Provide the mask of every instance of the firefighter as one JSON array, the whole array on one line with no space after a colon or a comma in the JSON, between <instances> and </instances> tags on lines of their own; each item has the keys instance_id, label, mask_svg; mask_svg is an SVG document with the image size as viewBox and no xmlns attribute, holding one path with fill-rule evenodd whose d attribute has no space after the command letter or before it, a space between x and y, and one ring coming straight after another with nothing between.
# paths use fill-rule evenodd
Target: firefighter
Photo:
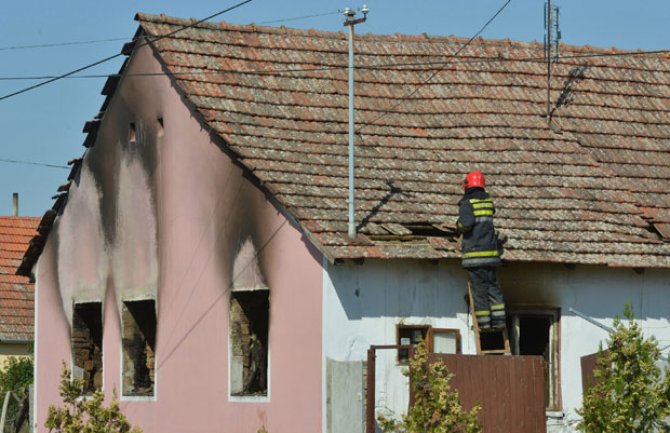
<instances>
[{"instance_id":1,"label":"firefighter","mask_svg":"<svg viewBox=\"0 0 670 433\"><path fill-rule=\"evenodd\" d=\"M464 195L459 202L459 214L457 224L457 230L462 236L462 266L468 271L472 289L475 312L479 327L482 331L503 329L506 325L505 308L502 292L497 280L497 268L501 263L501 245L494 227L493 218L495 211L493 200L485 190L485 176L478 170L467 174L463 182Z\"/></svg>"}]
</instances>

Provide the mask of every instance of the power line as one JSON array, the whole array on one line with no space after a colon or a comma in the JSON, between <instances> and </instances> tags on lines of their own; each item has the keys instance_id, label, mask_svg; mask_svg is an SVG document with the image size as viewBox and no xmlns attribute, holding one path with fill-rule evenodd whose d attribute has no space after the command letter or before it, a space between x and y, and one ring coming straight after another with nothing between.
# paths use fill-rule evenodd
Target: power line
<instances>
[{"instance_id":1,"label":"power line","mask_svg":"<svg viewBox=\"0 0 670 433\"><path fill-rule=\"evenodd\" d=\"M50 48L69 46L85 45L109 42L126 41L129 38L109 38L107 39L84 40L78 41L67 41L51 43L33 44L9 46L0 47L0 51L25 50L33 49ZM251 23L248 25L260 25L296 21L313 18L339 14L342 12L338 11L307 15L291 17L276 20L264 21L257 23Z\"/></svg>"},{"instance_id":2,"label":"power line","mask_svg":"<svg viewBox=\"0 0 670 433\"><path fill-rule=\"evenodd\" d=\"M84 45L101 43L108 42L113 42L127 40L127 38L111 38L109 39L88 40L82 41L72 41L64 42L50 43L27 45L21 45L0 47L0 51L23 50L33 49L48 48L60 47L67 46Z\"/></svg>"},{"instance_id":3,"label":"power line","mask_svg":"<svg viewBox=\"0 0 670 433\"><path fill-rule=\"evenodd\" d=\"M2 101L17 95L28 92L51 83L68 77L101 64L105 63L111 60L124 55L123 53L117 53L119 54L112 55L82 67L39 83L0 97L0 101ZM149 40L138 46L138 48L174 35L175 34L186 29L193 27L213 18L233 10L254 0L244 0L228 8L185 26L182 26L168 33Z\"/></svg>"},{"instance_id":4,"label":"power line","mask_svg":"<svg viewBox=\"0 0 670 433\"><path fill-rule=\"evenodd\" d=\"M285 73L300 73L326 71L341 70L347 69L347 66L326 66L311 68L257 69L238 69L231 71L222 70L218 71L209 70L205 71L173 72L139 73L126 73L123 77L140 77L163 76L168 75L178 77L184 75L209 75L235 73L242 74L268 74L275 75ZM540 57L486 57L478 58L449 55L450 63L467 64L513 62L542 62L546 60L544 56ZM651 50L646 51L565 55L555 62L559 64L564 60L575 60L595 58L647 56L663 54L670 54L670 50ZM440 65L446 66L444 60L436 61L378 64L377 65L357 66L358 70L373 70L398 69L406 67ZM37 75L33 76L0 76L0 81L42 80L55 78L55 75ZM108 78L111 74L89 74L87 75L76 75L64 77L68 79L93 79ZM603 67L608 65L598 65Z\"/></svg>"},{"instance_id":5,"label":"power line","mask_svg":"<svg viewBox=\"0 0 670 433\"><path fill-rule=\"evenodd\" d=\"M3 163L13 164L32 165L45 167L52 168L66 169L70 169L70 167L66 166L38 162L19 160L8 159L0 158L0 162Z\"/></svg>"},{"instance_id":6,"label":"power line","mask_svg":"<svg viewBox=\"0 0 670 433\"><path fill-rule=\"evenodd\" d=\"M395 104L386 110L386 112L369 122L367 122L356 132L360 133L362 129L377 122L378 121L389 114L406 100L416 94L421 88L421 87L429 82L446 67L450 63L447 61L425 80L414 88L413 90L403 97ZM507 0L487 22L463 45L451 56L456 57L496 19L509 4L512 0Z\"/></svg>"},{"instance_id":7,"label":"power line","mask_svg":"<svg viewBox=\"0 0 670 433\"><path fill-rule=\"evenodd\" d=\"M250 23L253 24L260 24L258 25L271 24L285 22L296 21L300 20L333 15L342 13L338 10L339 11L308 15L300 16L288 18L273 20L256 23Z\"/></svg>"}]
</instances>

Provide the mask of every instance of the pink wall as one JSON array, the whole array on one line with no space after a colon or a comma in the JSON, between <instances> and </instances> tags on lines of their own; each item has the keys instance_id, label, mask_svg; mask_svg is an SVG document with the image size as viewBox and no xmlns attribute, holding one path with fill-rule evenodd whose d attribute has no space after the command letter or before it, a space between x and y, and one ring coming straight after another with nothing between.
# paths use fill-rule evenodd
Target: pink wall
<instances>
[{"instance_id":1,"label":"pink wall","mask_svg":"<svg viewBox=\"0 0 670 433\"><path fill-rule=\"evenodd\" d=\"M86 155L81 177L71 189L69 203L52 232L38 265L37 362L37 425L42 432L48 405L58 403L57 386L61 360L69 360L69 318L73 301L104 300L104 390L109 397L115 388L120 395L121 361L119 303L124 299L157 298L156 397L137 401L120 399L125 414L146 432L255 432L263 425L271 432L312 433L321 431L322 415L321 315L322 281L321 258L306 242L297 228L276 209L214 142L186 106L166 76L124 77L106 113L95 145ZM241 242L250 237L259 253L258 268L270 289L269 396L264 402L230 402L228 394L228 306L234 257ZM146 46L135 54L126 72L161 72L160 65ZM128 144L129 122L135 123L137 142ZM164 120L164 134L159 130L158 117Z\"/></svg>"}]
</instances>

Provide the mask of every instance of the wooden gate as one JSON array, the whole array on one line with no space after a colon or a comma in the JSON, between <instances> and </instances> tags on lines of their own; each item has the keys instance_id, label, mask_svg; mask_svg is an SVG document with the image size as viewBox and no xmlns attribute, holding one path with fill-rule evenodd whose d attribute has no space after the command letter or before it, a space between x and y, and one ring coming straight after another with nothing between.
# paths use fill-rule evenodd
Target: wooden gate
<instances>
[{"instance_id":1,"label":"wooden gate","mask_svg":"<svg viewBox=\"0 0 670 433\"><path fill-rule=\"evenodd\" d=\"M481 407L479 418L484 433L546 433L545 400L545 380L542 356L451 355L441 354L431 354L429 359L433 362L442 361L454 375L450 383L453 389L458 390L461 403L468 410L479 403ZM386 349L393 346L372 346L368 354L366 428L367 433L374 433L375 349L382 348ZM410 394L410 406L413 399Z\"/></svg>"},{"instance_id":2,"label":"wooden gate","mask_svg":"<svg viewBox=\"0 0 670 433\"><path fill-rule=\"evenodd\" d=\"M450 385L459 391L461 403L467 410L479 402L481 409L479 417L484 433L546 433L545 398L546 400L543 361L541 356L503 356L447 355L431 354L431 361L441 360L454 375Z\"/></svg>"}]
</instances>

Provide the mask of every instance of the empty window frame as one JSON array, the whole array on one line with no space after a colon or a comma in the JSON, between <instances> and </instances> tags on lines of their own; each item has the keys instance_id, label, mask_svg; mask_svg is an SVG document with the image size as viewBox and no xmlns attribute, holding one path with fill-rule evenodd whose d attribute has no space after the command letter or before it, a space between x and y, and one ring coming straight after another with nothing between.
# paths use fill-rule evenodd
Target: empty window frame
<instances>
[{"instance_id":1,"label":"empty window frame","mask_svg":"<svg viewBox=\"0 0 670 433\"><path fill-rule=\"evenodd\" d=\"M397 338L396 344L405 346L410 345L415 346L423 339L427 341L429 351L434 353L445 354L457 354L461 353L461 338L459 329L443 328L434 328L430 325L412 325L398 324L396 332ZM409 356L408 349L398 349L398 363L404 364L407 363Z\"/></svg>"},{"instance_id":2,"label":"empty window frame","mask_svg":"<svg viewBox=\"0 0 670 433\"><path fill-rule=\"evenodd\" d=\"M269 302L269 290L254 290L252 291L235 291L231 292L229 316L230 378L230 395L235 396L267 396L268 358Z\"/></svg>"},{"instance_id":3,"label":"empty window frame","mask_svg":"<svg viewBox=\"0 0 670 433\"><path fill-rule=\"evenodd\" d=\"M122 309L122 345L123 353L122 380L123 396L154 396L155 372L156 308L154 300L139 300L137 301L124 301Z\"/></svg>"},{"instance_id":4,"label":"empty window frame","mask_svg":"<svg viewBox=\"0 0 670 433\"><path fill-rule=\"evenodd\" d=\"M545 389L545 398L547 410L557 411L561 409L560 395L559 356L560 352L559 327L560 311L555 309L548 310L513 310L508 316L508 326L511 331L511 343L514 355L538 355L544 357Z\"/></svg>"},{"instance_id":5,"label":"empty window frame","mask_svg":"<svg viewBox=\"0 0 670 433\"><path fill-rule=\"evenodd\" d=\"M430 327L429 325L409 325L399 324L396 329L397 341L397 345L406 346L410 345L415 346L422 340L428 340L430 345L428 338ZM409 358L409 349L398 349L398 363L407 363Z\"/></svg>"},{"instance_id":6,"label":"empty window frame","mask_svg":"<svg viewBox=\"0 0 670 433\"><path fill-rule=\"evenodd\" d=\"M91 395L96 390L102 388L103 372L102 339L102 302L88 302L86 303L74 303L73 308L73 314L71 340L73 366L72 373L74 378L83 380L83 395Z\"/></svg>"}]
</instances>

